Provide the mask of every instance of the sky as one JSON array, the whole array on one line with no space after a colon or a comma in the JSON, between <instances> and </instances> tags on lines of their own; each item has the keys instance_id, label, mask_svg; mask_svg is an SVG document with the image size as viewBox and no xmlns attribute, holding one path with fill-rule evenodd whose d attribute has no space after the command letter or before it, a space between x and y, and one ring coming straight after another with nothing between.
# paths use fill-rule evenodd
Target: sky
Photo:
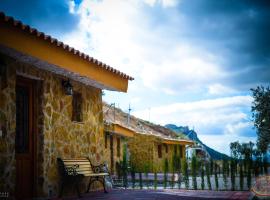
<instances>
[{"instance_id":1,"label":"sky","mask_svg":"<svg viewBox=\"0 0 270 200\"><path fill-rule=\"evenodd\" d=\"M128 93L105 91L104 101L115 104L126 112L131 105L131 115L163 125L170 123L180 126L188 126L196 131L200 139L209 146L223 153L229 154L229 143L236 141L244 142L251 141L256 142L256 131L253 127L251 110L252 100L250 88L254 88L260 85L270 85L270 1L234 0L97 0L48 0L44 1L28 0L21 1L11 0L1 0L0 10L46 33L51 35L115 68L132 76L136 79L129 83Z\"/></svg>"}]
</instances>

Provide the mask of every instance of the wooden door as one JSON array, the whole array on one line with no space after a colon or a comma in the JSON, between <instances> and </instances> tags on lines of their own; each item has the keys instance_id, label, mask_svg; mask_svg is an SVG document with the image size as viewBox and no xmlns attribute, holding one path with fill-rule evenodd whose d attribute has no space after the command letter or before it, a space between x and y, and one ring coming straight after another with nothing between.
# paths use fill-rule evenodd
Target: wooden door
<instances>
[{"instance_id":1,"label":"wooden door","mask_svg":"<svg viewBox=\"0 0 270 200\"><path fill-rule=\"evenodd\" d=\"M113 136L114 135L110 134L110 154L111 168L111 174L114 174L114 155L113 140Z\"/></svg>"},{"instance_id":2,"label":"wooden door","mask_svg":"<svg viewBox=\"0 0 270 200\"><path fill-rule=\"evenodd\" d=\"M16 199L29 199L33 197L34 169L34 148L33 141L34 143L33 130L34 126L33 125L33 81L26 79L17 77L16 94L16 137L15 142L16 164Z\"/></svg>"}]
</instances>

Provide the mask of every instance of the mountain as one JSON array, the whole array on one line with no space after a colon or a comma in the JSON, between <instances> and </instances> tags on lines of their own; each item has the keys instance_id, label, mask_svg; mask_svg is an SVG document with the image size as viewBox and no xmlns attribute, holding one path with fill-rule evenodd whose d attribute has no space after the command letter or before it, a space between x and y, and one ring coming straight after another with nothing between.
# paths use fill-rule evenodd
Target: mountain
<instances>
[{"instance_id":1,"label":"mountain","mask_svg":"<svg viewBox=\"0 0 270 200\"><path fill-rule=\"evenodd\" d=\"M177 126L173 124L168 124L164 126L170 129L178 134L183 134L187 136L190 139L197 142L203 146L204 146L206 150L211 157L211 158L215 160L230 159L228 158L230 157L225 154L219 152L211 148L206 145L198 138L197 134L194 130L190 130L188 126Z\"/></svg>"}]
</instances>

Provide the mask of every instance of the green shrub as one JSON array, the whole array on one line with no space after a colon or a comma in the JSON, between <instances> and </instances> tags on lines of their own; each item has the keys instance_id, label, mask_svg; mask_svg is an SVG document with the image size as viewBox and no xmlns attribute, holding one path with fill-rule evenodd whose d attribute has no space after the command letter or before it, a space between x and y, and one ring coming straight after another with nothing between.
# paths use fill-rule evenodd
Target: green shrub
<instances>
[{"instance_id":1,"label":"green shrub","mask_svg":"<svg viewBox=\"0 0 270 200\"><path fill-rule=\"evenodd\" d=\"M243 189L244 181L243 166L242 162L240 160L239 167L239 173L240 185L240 189L242 192Z\"/></svg>"},{"instance_id":2,"label":"green shrub","mask_svg":"<svg viewBox=\"0 0 270 200\"><path fill-rule=\"evenodd\" d=\"M201 164L201 188L203 191L205 187L204 178L204 161L202 161Z\"/></svg>"},{"instance_id":3,"label":"green shrub","mask_svg":"<svg viewBox=\"0 0 270 200\"><path fill-rule=\"evenodd\" d=\"M150 166L149 163L146 162L144 165L144 173L146 180L145 178L146 187L149 188L149 185L148 174L150 170Z\"/></svg>"},{"instance_id":4,"label":"green shrub","mask_svg":"<svg viewBox=\"0 0 270 200\"><path fill-rule=\"evenodd\" d=\"M235 168L236 164L234 163L237 162L233 159L232 158L230 163L231 177L231 190L234 191L235 189Z\"/></svg>"},{"instance_id":5,"label":"green shrub","mask_svg":"<svg viewBox=\"0 0 270 200\"><path fill-rule=\"evenodd\" d=\"M188 170L188 166L186 158L184 158L183 160L182 158L182 162L181 164L183 177L185 184L185 188L188 189L189 187L189 179Z\"/></svg>"},{"instance_id":6,"label":"green shrub","mask_svg":"<svg viewBox=\"0 0 270 200\"><path fill-rule=\"evenodd\" d=\"M196 157L194 154L192 157L191 167L192 175L192 181L193 189L196 190L197 190L197 182L196 178L197 174L196 171L197 173L197 162Z\"/></svg>"},{"instance_id":7,"label":"green shrub","mask_svg":"<svg viewBox=\"0 0 270 200\"><path fill-rule=\"evenodd\" d=\"M228 179L227 181L228 174L228 170L229 172L228 167L228 161L224 159L222 165L223 163L223 169L222 167L223 173L222 171L223 178L224 186L227 191L228 188Z\"/></svg>"},{"instance_id":8,"label":"green shrub","mask_svg":"<svg viewBox=\"0 0 270 200\"><path fill-rule=\"evenodd\" d=\"M211 190L212 190L210 173L210 163L207 163L206 165L206 169L207 181L208 189Z\"/></svg>"},{"instance_id":9,"label":"green shrub","mask_svg":"<svg viewBox=\"0 0 270 200\"><path fill-rule=\"evenodd\" d=\"M157 187L157 172L155 170L154 175L154 188L156 191Z\"/></svg>"},{"instance_id":10,"label":"green shrub","mask_svg":"<svg viewBox=\"0 0 270 200\"><path fill-rule=\"evenodd\" d=\"M139 186L141 190L143 187L142 174L142 172L139 172Z\"/></svg>"},{"instance_id":11,"label":"green shrub","mask_svg":"<svg viewBox=\"0 0 270 200\"><path fill-rule=\"evenodd\" d=\"M123 157L122 166L123 182L124 187L127 188L128 186L128 179L127 181L128 170L127 155L127 144L124 144L123 151Z\"/></svg>"},{"instance_id":12,"label":"green shrub","mask_svg":"<svg viewBox=\"0 0 270 200\"><path fill-rule=\"evenodd\" d=\"M166 190L167 186L168 176L169 165L167 157L164 161L163 172L164 170L164 176L163 185Z\"/></svg>"},{"instance_id":13,"label":"green shrub","mask_svg":"<svg viewBox=\"0 0 270 200\"><path fill-rule=\"evenodd\" d=\"M135 187L136 180L134 179L136 178L135 175L136 175L135 172L135 168L132 164L131 166L130 173L131 173L132 185L133 190Z\"/></svg>"},{"instance_id":14,"label":"green shrub","mask_svg":"<svg viewBox=\"0 0 270 200\"><path fill-rule=\"evenodd\" d=\"M215 171L215 182L216 190L220 189L219 188L218 175L218 164L216 163L214 163L215 168L214 173Z\"/></svg>"}]
</instances>

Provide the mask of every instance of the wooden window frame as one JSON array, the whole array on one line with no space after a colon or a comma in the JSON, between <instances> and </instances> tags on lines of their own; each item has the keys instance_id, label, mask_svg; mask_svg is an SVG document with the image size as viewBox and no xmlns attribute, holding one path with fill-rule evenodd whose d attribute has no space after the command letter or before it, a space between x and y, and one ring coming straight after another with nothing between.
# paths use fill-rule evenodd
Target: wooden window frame
<instances>
[{"instance_id":1,"label":"wooden window frame","mask_svg":"<svg viewBox=\"0 0 270 200\"><path fill-rule=\"evenodd\" d=\"M179 145L179 152L180 158L183 158L183 145Z\"/></svg>"},{"instance_id":2,"label":"wooden window frame","mask_svg":"<svg viewBox=\"0 0 270 200\"><path fill-rule=\"evenodd\" d=\"M72 121L75 122L83 122L83 113L82 115L83 107L82 109L83 105L83 101L82 94L78 92L76 92L74 91L72 98Z\"/></svg>"},{"instance_id":3,"label":"wooden window frame","mask_svg":"<svg viewBox=\"0 0 270 200\"><path fill-rule=\"evenodd\" d=\"M120 156L121 152L120 154L121 150L121 138L119 137L117 137L117 143L116 141L117 145L117 157L121 157Z\"/></svg>"}]
</instances>

